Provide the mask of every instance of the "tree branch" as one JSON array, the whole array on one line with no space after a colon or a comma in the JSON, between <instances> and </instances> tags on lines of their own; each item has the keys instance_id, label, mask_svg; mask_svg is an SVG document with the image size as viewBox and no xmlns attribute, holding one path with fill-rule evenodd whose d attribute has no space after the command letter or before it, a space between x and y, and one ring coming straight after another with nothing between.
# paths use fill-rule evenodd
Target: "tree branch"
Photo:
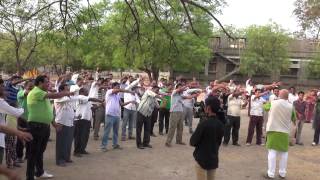
<instances>
[{"instance_id":1,"label":"tree branch","mask_svg":"<svg viewBox=\"0 0 320 180\"><path fill-rule=\"evenodd\" d=\"M173 43L175 48L179 53L179 50L177 46L173 36L169 31L163 24L160 19L157 15L151 4L150 0L147 0L149 7L156 20L160 25L167 35L171 40Z\"/></svg>"},{"instance_id":2,"label":"tree branch","mask_svg":"<svg viewBox=\"0 0 320 180\"><path fill-rule=\"evenodd\" d=\"M31 19L31 18L35 16L39 13L45 9L49 8L56 3L61 2L59 3L63 2L60 0L56 0L58 1L55 1L41 8L35 12L31 14L31 15L27 17L27 21Z\"/></svg>"},{"instance_id":3,"label":"tree branch","mask_svg":"<svg viewBox=\"0 0 320 180\"><path fill-rule=\"evenodd\" d=\"M235 39L232 35L228 33L222 24L209 10L202 6L190 0L181 0L183 1L198 8L199 8L211 16L219 25L222 29L225 34L230 38L234 40Z\"/></svg>"},{"instance_id":4,"label":"tree branch","mask_svg":"<svg viewBox=\"0 0 320 180\"><path fill-rule=\"evenodd\" d=\"M198 36L199 36L199 35L194 28L192 20L190 16L189 11L187 8L185 3L184 0L180 0L181 4L182 3L184 10L186 14L192 30L195 35Z\"/></svg>"}]
</instances>

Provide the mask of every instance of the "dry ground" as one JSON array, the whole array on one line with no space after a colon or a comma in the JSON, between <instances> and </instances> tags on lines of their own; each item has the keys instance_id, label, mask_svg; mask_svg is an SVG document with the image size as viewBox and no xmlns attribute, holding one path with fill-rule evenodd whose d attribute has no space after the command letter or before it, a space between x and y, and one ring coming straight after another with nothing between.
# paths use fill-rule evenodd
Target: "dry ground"
<instances>
[{"instance_id":1,"label":"dry ground","mask_svg":"<svg viewBox=\"0 0 320 180\"><path fill-rule=\"evenodd\" d=\"M195 164L192 154L193 148L188 146L173 145L172 149L164 146L166 136L159 136L151 139L152 149L138 150L135 145L135 141L119 142L124 150L114 150L104 153L99 150L100 141L94 141L90 136L90 141L87 149L91 154L85 157L79 158L73 157L74 163L64 168L56 166L54 161L55 153L55 134L52 130L52 136L53 141L49 142L45 156L45 169L54 174L57 180L195 180L194 164ZM267 164L267 152L265 147L258 146L254 145L250 147L244 146L248 124L248 120L244 111L241 123L240 139L241 147L235 147L231 145L220 148L220 167L217 171L217 179L232 180L242 180L246 179L256 180L261 179L262 173L266 172ZM303 131L303 139L306 146L297 146L291 147L289 151L288 172L287 180L313 180L320 179L320 146L316 147L311 147L313 132L311 128L311 124L305 124ZM189 142L190 135L188 133L187 128L184 129L184 142ZM21 169L17 169L23 178L25 177L25 163ZM158 127L156 124L154 132L158 132Z\"/></svg>"}]
</instances>

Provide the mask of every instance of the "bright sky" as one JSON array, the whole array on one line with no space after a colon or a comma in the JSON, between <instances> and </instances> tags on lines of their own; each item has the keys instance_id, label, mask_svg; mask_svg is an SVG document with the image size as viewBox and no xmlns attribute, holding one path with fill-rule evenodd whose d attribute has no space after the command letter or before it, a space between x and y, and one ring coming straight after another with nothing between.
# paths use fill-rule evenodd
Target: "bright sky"
<instances>
[{"instance_id":1,"label":"bright sky","mask_svg":"<svg viewBox=\"0 0 320 180\"><path fill-rule=\"evenodd\" d=\"M225 25L229 25L231 24L238 28L243 28L253 24L262 25L267 24L271 20L279 24L284 28L292 32L299 30L296 20L293 14L295 0L225 0L229 5L222 10L222 15L217 16L221 22Z\"/></svg>"},{"instance_id":2,"label":"bright sky","mask_svg":"<svg viewBox=\"0 0 320 180\"><path fill-rule=\"evenodd\" d=\"M221 22L225 25L229 25L231 24L238 28L243 28L253 24L264 25L270 22L271 20L281 25L285 29L289 30L291 32L298 31L299 29L298 25L295 18L293 14L295 0L224 0L227 2L228 6L222 9L222 15L217 16ZM90 0L91 3L102 1L100 0Z\"/></svg>"}]
</instances>

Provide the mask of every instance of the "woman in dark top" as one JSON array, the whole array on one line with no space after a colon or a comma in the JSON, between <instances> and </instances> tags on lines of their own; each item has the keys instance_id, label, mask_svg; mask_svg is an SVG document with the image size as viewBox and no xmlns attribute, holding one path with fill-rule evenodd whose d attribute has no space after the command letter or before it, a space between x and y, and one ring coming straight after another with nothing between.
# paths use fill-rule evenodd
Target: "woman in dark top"
<instances>
[{"instance_id":1,"label":"woman in dark top","mask_svg":"<svg viewBox=\"0 0 320 180\"><path fill-rule=\"evenodd\" d=\"M223 133L224 128L223 124L218 119L216 116L219 110L220 106L220 102L218 98L213 96L209 96L205 101L205 111L208 117L207 120L201 122L195 131L190 140L190 145L195 147L195 151L194 151L193 155L197 163L196 164L197 180L213 180L215 175L215 169L218 168L218 154L224 132Z\"/></svg>"}]
</instances>

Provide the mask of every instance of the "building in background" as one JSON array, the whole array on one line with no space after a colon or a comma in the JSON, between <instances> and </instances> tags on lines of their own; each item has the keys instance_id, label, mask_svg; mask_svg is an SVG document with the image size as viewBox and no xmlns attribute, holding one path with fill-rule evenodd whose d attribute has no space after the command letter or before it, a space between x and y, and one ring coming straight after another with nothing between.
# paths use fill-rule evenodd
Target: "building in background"
<instances>
[{"instance_id":1,"label":"building in background","mask_svg":"<svg viewBox=\"0 0 320 180\"><path fill-rule=\"evenodd\" d=\"M212 50L212 57L204 66L204 70L198 73L194 72L195 73L172 72L171 77L175 77L181 75L189 79L195 77L203 82L208 82L214 80L227 81L232 79L236 82L245 82L249 78L245 75L240 74L239 67L241 62L240 55L246 47L246 38L237 38L233 40L226 37L213 37L210 41L210 46ZM320 79L313 79L308 76L307 67L310 60L314 57L317 52L317 46L318 42L313 41L309 40L296 40L291 41L288 48L289 59L291 63L288 71L279 75L278 80L283 82L287 86L296 86L300 87L304 86L315 87L319 86L320 82ZM270 75L261 74L259 75L254 75L252 78L253 82L266 83L271 83Z\"/></svg>"}]
</instances>

